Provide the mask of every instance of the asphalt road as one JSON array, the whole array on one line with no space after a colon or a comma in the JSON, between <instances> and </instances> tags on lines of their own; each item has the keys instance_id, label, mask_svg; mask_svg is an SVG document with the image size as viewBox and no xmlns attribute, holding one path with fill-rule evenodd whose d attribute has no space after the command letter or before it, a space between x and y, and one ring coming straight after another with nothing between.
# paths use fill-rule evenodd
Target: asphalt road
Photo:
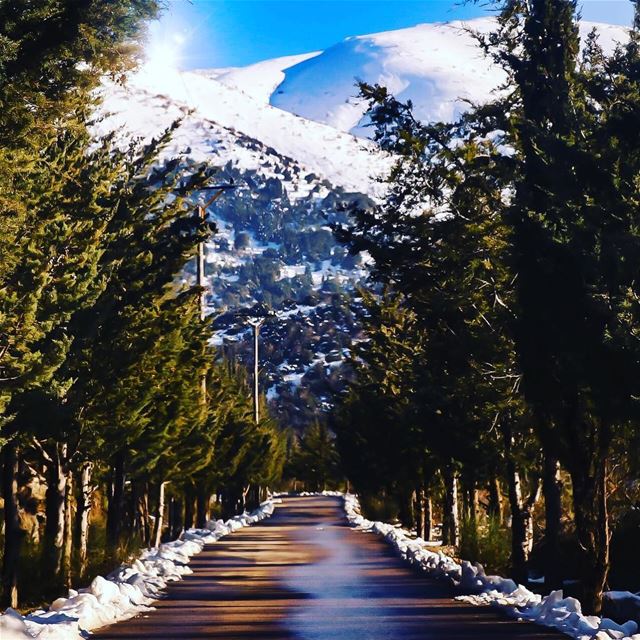
<instances>
[{"instance_id":1,"label":"asphalt road","mask_svg":"<svg viewBox=\"0 0 640 640\"><path fill-rule=\"evenodd\" d=\"M419 574L393 555L389 546L378 536L351 529L347 525L339 499L322 497L286 498L273 516L257 525L240 530L212 545L192 559L193 575L170 585L166 598L158 602L156 610L97 632L94 637L103 640L127 639L134 640L210 639L239 640L502 640L567 639L563 635L531 625L506 619L490 608L472 606L452 600L454 593L446 586Z\"/></svg>"}]
</instances>

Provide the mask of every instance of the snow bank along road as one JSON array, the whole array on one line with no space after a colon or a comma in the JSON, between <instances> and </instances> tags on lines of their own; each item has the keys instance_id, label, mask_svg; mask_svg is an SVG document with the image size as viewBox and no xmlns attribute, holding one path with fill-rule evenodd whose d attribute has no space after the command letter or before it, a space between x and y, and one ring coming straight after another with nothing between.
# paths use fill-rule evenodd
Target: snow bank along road
<instances>
[{"instance_id":1,"label":"snow bank along road","mask_svg":"<svg viewBox=\"0 0 640 640\"><path fill-rule=\"evenodd\" d=\"M315 496L286 498L272 517L255 526L238 531L195 556L190 565L194 572L181 581L169 585L166 598L158 602L156 610L97 632L93 638L105 640L127 638L131 640L211 639L328 640L529 640L567 637L553 631L504 618L489 607L477 607L453 600L453 592L444 584L419 574L395 556L390 546L380 538L348 527L340 498Z\"/></svg>"}]
</instances>

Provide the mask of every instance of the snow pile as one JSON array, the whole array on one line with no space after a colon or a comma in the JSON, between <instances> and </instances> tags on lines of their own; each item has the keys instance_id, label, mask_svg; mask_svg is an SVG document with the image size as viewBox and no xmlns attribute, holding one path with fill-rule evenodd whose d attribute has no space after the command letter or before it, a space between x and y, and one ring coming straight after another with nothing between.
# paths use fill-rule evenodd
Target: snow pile
<instances>
[{"instance_id":1,"label":"snow pile","mask_svg":"<svg viewBox=\"0 0 640 640\"><path fill-rule=\"evenodd\" d=\"M421 538L412 538L408 532L400 527L378 521L371 521L364 518L360 512L360 507L357 497L353 494L344 494L346 516L350 525L359 529L373 532L383 536L399 553L403 558L413 564L418 564L434 577L446 578L453 584L459 584L461 576L461 568L459 564L442 552L433 552L426 548L426 542Z\"/></svg>"},{"instance_id":2,"label":"snow pile","mask_svg":"<svg viewBox=\"0 0 640 640\"><path fill-rule=\"evenodd\" d=\"M87 632L134 616L141 612L149 610L152 603L159 598L169 582L180 580L185 575L193 573L188 564L192 556L201 552L206 544L214 542L238 529L259 522L274 512L274 500L268 500L252 513L239 515L225 522L221 520L209 522L206 529L188 529L178 540L145 550L129 565L122 565L107 577L97 576L87 588L76 591L71 589L67 598L59 598L51 604L48 611L40 610L23 617L17 612L11 609L0 615L0 639L7 640L34 638L41 640L69 640L89 637Z\"/></svg>"},{"instance_id":3,"label":"snow pile","mask_svg":"<svg viewBox=\"0 0 640 640\"><path fill-rule=\"evenodd\" d=\"M434 552L426 548L426 542L420 538L413 538L408 531L391 524L367 520L361 515L359 502L355 495L347 493L344 497L346 516L351 526L380 534L395 548L403 559L419 567L433 577L446 579L452 585L471 594L456 598L474 605L490 605L498 607L513 617L556 629L577 640L640 640L637 623L632 621L621 625L607 618L582 615L580 601L570 597L564 599L561 591L554 591L544 598L509 579L498 576L487 576L481 564L464 561L460 564L442 552Z\"/></svg>"}]
</instances>

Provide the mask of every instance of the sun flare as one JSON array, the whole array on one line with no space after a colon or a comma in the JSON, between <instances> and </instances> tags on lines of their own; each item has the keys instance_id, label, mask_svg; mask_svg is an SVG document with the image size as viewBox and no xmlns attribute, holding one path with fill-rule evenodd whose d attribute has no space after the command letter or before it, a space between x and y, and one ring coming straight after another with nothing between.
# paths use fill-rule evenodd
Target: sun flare
<instances>
[{"instance_id":1,"label":"sun flare","mask_svg":"<svg viewBox=\"0 0 640 640\"><path fill-rule=\"evenodd\" d=\"M170 33L155 32L157 33L152 33L148 44L144 52L144 57L143 70L146 75L151 75L159 79L168 74L175 74L181 70L183 59L183 48L186 40L184 35L178 32Z\"/></svg>"}]
</instances>

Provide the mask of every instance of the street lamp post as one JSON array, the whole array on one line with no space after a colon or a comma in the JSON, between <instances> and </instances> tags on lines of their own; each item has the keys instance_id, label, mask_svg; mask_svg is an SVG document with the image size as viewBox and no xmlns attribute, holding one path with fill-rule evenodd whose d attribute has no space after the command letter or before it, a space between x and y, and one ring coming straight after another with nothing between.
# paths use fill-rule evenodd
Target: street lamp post
<instances>
[{"instance_id":1,"label":"street lamp post","mask_svg":"<svg viewBox=\"0 0 640 640\"><path fill-rule=\"evenodd\" d=\"M199 289L199 313L200 321L204 323L206 316L206 284L205 261L205 249L204 242L200 241L197 246L196 275L197 285ZM235 185L232 182L228 184L222 184L202 187L197 191L209 191L214 193L205 203L197 205L197 215L200 221L206 220L207 209L227 191L235 189ZM207 388L206 373L202 372L200 376L200 388L201 408L204 417L207 408ZM208 497L205 496L205 505L203 511L208 510ZM199 506L202 494L199 492L197 499ZM200 511L200 505L197 510Z\"/></svg>"},{"instance_id":2,"label":"street lamp post","mask_svg":"<svg viewBox=\"0 0 640 640\"><path fill-rule=\"evenodd\" d=\"M253 329L254 345L254 363L253 386L253 393L254 415L255 423L259 424L260 417L259 408L259 334L261 326L264 324L265 318L248 320Z\"/></svg>"}]
</instances>

